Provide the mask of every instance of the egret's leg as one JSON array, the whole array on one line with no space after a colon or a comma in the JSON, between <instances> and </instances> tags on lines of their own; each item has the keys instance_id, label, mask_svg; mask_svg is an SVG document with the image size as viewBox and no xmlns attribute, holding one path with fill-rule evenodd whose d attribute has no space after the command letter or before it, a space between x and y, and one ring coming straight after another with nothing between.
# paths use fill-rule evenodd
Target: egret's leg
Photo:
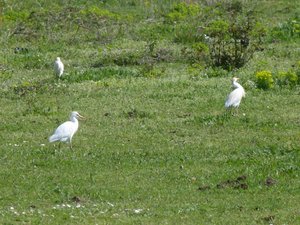
<instances>
[{"instance_id":1,"label":"egret's leg","mask_svg":"<svg viewBox=\"0 0 300 225\"><path fill-rule=\"evenodd\" d=\"M238 116L238 113L239 109L238 111L239 107L236 107L236 116Z\"/></svg>"},{"instance_id":2,"label":"egret's leg","mask_svg":"<svg viewBox=\"0 0 300 225\"><path fill-rule=\"evenodd\" d=\"M70 145L70 149L72 149L72 137L70 137L68 141Z\"/></svg>"},{"instance_id":3,"label":"egret's leg","mask_svg":"<svg viewBox=\"0 0 300 225\"><path fill-rule=\"evenodd\" d=\"M225 115L227 118L228 116L231 112L231 107L227 108L226 107Z\"/></svg>"},{"instance_id":4,"label":"egret's leg","mask_svg":"<svg viewBox=\"0 0 300 225\"><path fill-rule=\"evenodd\" d=\"M227 116L229 113L229 115L233 115L233 111L232 107L228 107L226 111Z\"/></svg>"}]
</instances>

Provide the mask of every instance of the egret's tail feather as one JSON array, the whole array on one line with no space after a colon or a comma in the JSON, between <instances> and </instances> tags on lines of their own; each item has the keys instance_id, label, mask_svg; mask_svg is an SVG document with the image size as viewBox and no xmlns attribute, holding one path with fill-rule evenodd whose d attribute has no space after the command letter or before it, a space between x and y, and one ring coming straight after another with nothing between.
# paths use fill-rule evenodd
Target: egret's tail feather
<instances>
[{"instance_id":1,"label":"egret's tail feather","mask_svg":"<svg viewBox=\"0 0 300 225\"><path fill-rule=\"evenodd\" d=\"M60 139L55 135L53 135L49 137L49 142L54 142Z\"/></svg>"}]
</instances>

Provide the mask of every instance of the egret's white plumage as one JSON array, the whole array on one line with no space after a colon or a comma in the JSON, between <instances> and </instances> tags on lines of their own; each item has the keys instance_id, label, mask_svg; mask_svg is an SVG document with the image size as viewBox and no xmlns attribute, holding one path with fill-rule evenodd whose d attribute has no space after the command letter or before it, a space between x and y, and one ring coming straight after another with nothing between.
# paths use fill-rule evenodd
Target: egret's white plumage
<instances>
[{"instance_id":1,"label":"egret's white plumage","mask_svg":"<svg viewBox=\"0 0 300 225\"><path fill-rule=\"evenodd\" d=\"M78 119L83 118L81 119L85 118L78 113L79 112L73 111L70 116L70 121L67 121L60 125L55 131L53 135L49 137L49 142L53 142L58 141L70 143L70 147L72 148L72 139L73 135L77 132L79 124Z\"/></svg>"},{"instance_id":2,"label":"egret's white plumage","mask_svg":"<svg viewBox=\"0 0 300 225\"><path fill-rule=\"evenodd\" d=\"M233 107L238 108L243 97L245 97L245 92L244 88L236 81L240 78L233 77L232 82L232 86L235 88L228 96L225 103L225 107L228 108Z\"/></svg>"},{"instance_id":3,"label":"egret's white plumage","mask_svg":"<svg viewBox=\"0 0 300 225\"><path fill-rule=\"evenodd\" d=\"M54 64L54 68L56 75L60 78L62 75L64 71L64 65L61 60L60 57L57 57Z\"/></svg>"}]
</instances>

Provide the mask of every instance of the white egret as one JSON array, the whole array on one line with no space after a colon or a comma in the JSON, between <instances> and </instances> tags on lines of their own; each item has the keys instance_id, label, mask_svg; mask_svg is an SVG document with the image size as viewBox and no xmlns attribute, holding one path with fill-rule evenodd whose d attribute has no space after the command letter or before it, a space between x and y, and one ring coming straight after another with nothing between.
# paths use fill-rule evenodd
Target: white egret
<instances>
[{"instance_id":1,"label":"white egret","mask_svg":"<svg viewBox=\"0 0 300 225\"><path fill-rule=\"evenodd\" d=\"M70 121L67 121L60 125L55 131L53 135L49 137L49 142L53 142L58 141L70 143L70 148L72 148L72 139L73 135L77 132L79 124L78 119L83 119L85 118L78 113L79 112L73 111L70 116Z\"/></svg>"},{"instance_id":2,"label":"white egret","mask_svg":"<svg viewBox=\"0 0 300 225\"><path fill-rule=\"evenodd\" d=\"M60 78L62 75L64 71L64 65L61 60L60 57L57 57L54 64L54 68L56 75Z\"/></svg>"},{"instance_id":3,"label":"white egret","mask_svg":"<svg viewBox=\"0 0 300 225\"><path fill-rule=\"evenodd\" d=\"M245 92L244 88L236 81L240 78L234 77L232 79L232 84L233 88L235 88L228 96L225 103L225 107L228 108L238 108L243 97L245 97Z\"/></svg>"}]
</instances>

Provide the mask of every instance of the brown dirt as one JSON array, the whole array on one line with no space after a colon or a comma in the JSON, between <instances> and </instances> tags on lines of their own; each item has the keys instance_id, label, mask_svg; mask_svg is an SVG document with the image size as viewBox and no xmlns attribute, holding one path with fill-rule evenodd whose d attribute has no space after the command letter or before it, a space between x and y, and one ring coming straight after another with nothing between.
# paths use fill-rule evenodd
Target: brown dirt
<instances>
[{"instance_id":1,"label":"brown dirt","mask_svg":"<svg viewBox=\"0 0 300 225\"><path fill-rule=\"evenodd\" d=\"M240 176L235 179L227 180L219 183L215 186L219 189L230 188L238 189L242 189L244 190L248 189L248 186L246 182L247 177L245 175L241 175L243 176Z\"/></svg>"}]
</instances>

